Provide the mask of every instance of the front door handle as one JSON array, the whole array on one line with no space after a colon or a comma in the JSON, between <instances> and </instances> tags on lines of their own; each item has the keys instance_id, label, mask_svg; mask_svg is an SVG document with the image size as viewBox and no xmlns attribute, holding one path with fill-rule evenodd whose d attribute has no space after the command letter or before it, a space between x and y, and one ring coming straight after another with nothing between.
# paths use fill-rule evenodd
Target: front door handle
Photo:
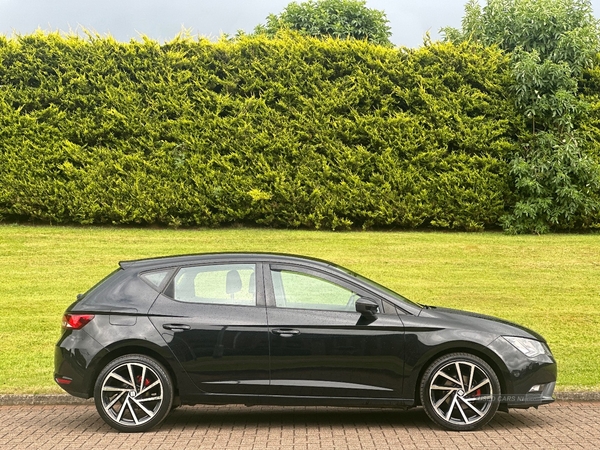
<instances>
[{"instance_id":1,"label":"front door handle","mask_svg":"<svg viewBox=\"0 0 600 450\"><path fill-rule=\"evenodd\" d=\"M167 330L180 331L189 330L192 328L188 325L184 324L162 324L163 328Z\"/></svg>"},{"instance_id":2,"label":"front door handle","mask_svg":"<svg viewBox=\"0 0 600 450\"><path fill-rule=\"evenodd\" d=\"M282 337L290 337L301 334L300 333L300 331L296 329L272 329L271 332Z\"/></svg>"}]
</instances>

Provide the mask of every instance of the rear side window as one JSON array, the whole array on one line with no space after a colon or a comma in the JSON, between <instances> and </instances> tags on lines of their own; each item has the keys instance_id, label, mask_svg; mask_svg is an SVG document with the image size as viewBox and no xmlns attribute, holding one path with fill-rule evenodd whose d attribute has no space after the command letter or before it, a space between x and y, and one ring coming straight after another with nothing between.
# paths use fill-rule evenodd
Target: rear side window
<instances>
[{"instance_id":1,"label":"rear side window","mask_svg":"<svg viewBox=\"0 0 600 450\"><path fill-rule=\"evenodd\" d=\"M170 293L175 300L192 303L205 303L231 305L255 305L256 301L255 264L220 264L203 266L181 268L173 279L172 286Z\"/></svg>"}]
</instances>

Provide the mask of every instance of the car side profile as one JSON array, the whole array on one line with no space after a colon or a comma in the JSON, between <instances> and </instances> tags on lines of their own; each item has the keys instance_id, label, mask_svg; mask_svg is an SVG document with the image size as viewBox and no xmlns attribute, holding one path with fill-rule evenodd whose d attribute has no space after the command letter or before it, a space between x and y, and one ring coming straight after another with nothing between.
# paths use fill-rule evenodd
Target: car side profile
<instances>
[{"instance_id":1,"label":"car side profile","mask_svg":"<svg viewBox=\"0 0 600 450\"><path fill-rule=\"evenodd\" d=\"M167 257L121 262L118 268L68 307L63 318L63 332L55 348L55 381L69 394L84 398L93 397L99 414L111 427L124 432L146 431L161 423L173 407L184 404L311 405L408 408L421 405L434 422L449 430L472 430L484 425L500 410L534 407L552 402L557 370L556 363L545 340L533 331L502 320L473 313L416 304L378 284L335 264L315 259L289 255L254 253L223 253Z\"/></svg>"}]
</instances>

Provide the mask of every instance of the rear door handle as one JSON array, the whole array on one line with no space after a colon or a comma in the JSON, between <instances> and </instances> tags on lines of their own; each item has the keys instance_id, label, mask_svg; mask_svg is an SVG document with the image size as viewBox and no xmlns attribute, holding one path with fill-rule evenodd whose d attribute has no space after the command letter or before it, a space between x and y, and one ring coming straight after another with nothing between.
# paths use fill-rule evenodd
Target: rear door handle
<instances>
[{"instance_id":1,"label":"rear door handle","mask_svg":"<svg viewBox=\"0 0 600 450\"><path fill-rule=\"evenodd\" d=\"M192 328L188 325L184 324L162 324L163 328L167 330L180 331L189 330Z\"/></svg>"},{"instance_id":2,"label":"rear door handle","mask_svg":"<svg viewBox=\"0 0 600 450\"><path fill-rule=\"evenodd\" d=\"M271 332L282 337L290 337L301 334L300 333L300 331L296 329L272 329Z\"/></svg>"}]
</instances>

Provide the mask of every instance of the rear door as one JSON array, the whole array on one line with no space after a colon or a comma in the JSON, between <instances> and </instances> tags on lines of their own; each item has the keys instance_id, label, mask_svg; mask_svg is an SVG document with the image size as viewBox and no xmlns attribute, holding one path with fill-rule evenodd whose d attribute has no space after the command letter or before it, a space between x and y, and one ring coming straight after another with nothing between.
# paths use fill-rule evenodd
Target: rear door
<instances>
[{"instance_id":1,"label":"rear door","mask_svg":"<svg viewBox=\"0 0 600 450\"><path fill-rule=\"evenodd\" d=\"M204 393L244 395L259 395L267 391L269 382L269 347L263 281L260 265L244 263L211 264L179 268L162 295L156 300L149 313L151 320L196 386Z\"/></svg>"}]
</instances>

